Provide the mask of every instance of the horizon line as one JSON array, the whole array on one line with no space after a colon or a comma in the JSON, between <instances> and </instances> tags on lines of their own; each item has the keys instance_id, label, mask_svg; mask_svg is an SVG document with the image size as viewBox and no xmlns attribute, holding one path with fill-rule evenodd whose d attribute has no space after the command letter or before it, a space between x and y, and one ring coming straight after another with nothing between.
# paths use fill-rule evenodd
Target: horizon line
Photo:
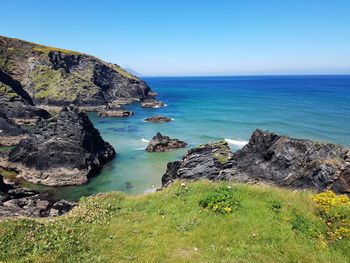
<instances>
[{"instance_id":1,"label":"horizon line","mask_svg":"<svg viewBox=\"0 0 350 263\"><path fill-rule=\"evenodd\" d=\"M213 75L135 75L135 76L140 78L145 77L240 77L269 76L350 76L350 73L314 73L316 74L311 73L309 74L233 74Z\"/></svg>"}]
</instances>

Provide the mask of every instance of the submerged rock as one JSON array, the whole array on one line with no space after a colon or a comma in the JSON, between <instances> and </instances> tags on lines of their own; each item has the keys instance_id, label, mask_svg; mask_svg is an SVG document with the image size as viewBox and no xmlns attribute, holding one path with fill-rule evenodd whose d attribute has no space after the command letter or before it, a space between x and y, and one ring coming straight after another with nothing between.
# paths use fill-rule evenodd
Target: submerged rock
<instances>
[{"instance_id":1,"label":"submerged rock","mask_svg":"<svg viewBox=\"0 0 350 263\"><path fill-rule=\"evenodd\" d=\"M146 151L153 152L162 152L174 149L183 148L187 146L187 143L179 140L177 139L172 139L167 136L164 136L162 135L158 132L152 139L149 143L146 149Z\"/></svg>"},{"instance_id":2,"label":"submerged rock","mask_svg":"<svg viewBox=\"0 0 350 263\"><path fill-rule=\"evenodd\" d=\"M31 133L28 138L24 139L10 152L4 166L16 168L19 172L18 176L32 183L52 186L75 185L86 183L90 177L106 163L115 156L115 151L111 145L103 140L98 131L93 125L85 113L79 111L75 108L63 108L59 115L48 121L44 121L40 122L36 130Z\"/></svg>"},{"instance_id":3,"label":"submerged rock","mask_svg":"<svg viewBox=\"0 0 350 263\"><path fill-rule=\"evenodd\" d=\"M296 139L279 135L266 131L256 130L253 133L248 144L236 152L232 153L225 142L213 143L206 144L190 150L188 152L181 161L168 163L168 168L162 179L163 186L176 178L193 180L202 178L212 180L225 180L241 182L258 182L271 183L283 187L305 189L313 189L319 191L329 189L339 193L350 193L350 150L338 145L327 143L321 143L308 140Z\"/></svg>"},{"instance_id":4,"label":"submerged rock","mask_svg":"<svg viewBox=\"0 0 350 263\"><path fill-rule=\"evenodd\" d=\"M26 137L25 131L19 126L12 121L7 118L4 114L0 112L0 146L7 146L5 147L13 146L17 144L23 139Z\"/></svg>"},{"instance_id":5,"label":"submerged rock","mask_svg":"<svg viewBox=\"0 0 350 263\"><path fill-rule=\"evenodd\" d=\"M166 117L158 115L144 119L145 122L159 123L160 122L169 122L173 121L173 119Z\"/></svg>"},{"instance_id":6,"label":"submerged rock","mask_svg":"<svg viewBox=\"0 0 350 263\"><path fill-rule=\"evenodd\" d=\"M0 173L0 218L7 217L37 217L54 216L58 216L63 214L71 210L77 203L64 200L54 201L56 200L50 200L40 195L39 192L32 190L16 186L9 185L4 183L2 175Z\"/></svg>"},{"instance_id":7,"label":"submerged rock","mask_svg":"<svg viewBox=\"0 0 350 263\"><path fill-rule=\"evenodd\" d=\"M99 111L98 114L99 117L128 117L134 115L134 113L128 110L121 108L118 108L114 109L110 109Z\"/></svg>"},{"instance_id":8,"label":"submerged rock","mask_svg":"<svg viewBox=\"0 0 350 263\"><path fill-rule=\"evenodd\" d=\"M162 102L153 98L149 98L151 99L147 99L141 102L141 107L148 108L160 108L165 106L166 105Z\"/></svg>"}]
</instances>

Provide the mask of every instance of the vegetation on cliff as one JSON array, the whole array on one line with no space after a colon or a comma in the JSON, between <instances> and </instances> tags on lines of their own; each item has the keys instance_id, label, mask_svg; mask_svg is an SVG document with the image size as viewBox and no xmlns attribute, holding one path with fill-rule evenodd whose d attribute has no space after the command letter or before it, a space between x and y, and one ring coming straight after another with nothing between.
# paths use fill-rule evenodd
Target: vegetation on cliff
<instances>
[{"instance_id":1,"label":"vegetation on cliff","mask_svg":"<svg viewBox=\"0 0 350 263\"><path fill-rule=\"evenodd\" d=\"M5 262L143 262L218 262L222 263L243 262L318 262L346 262L350 257L350 239L345 235L333 236L334 232L329 225L329 220L325 216L337 213L342 225L332 224L341 227L344 234L349 228L349 199L344 196L338 196L328 192L322 195L315 195L308 191L292 191L271 187L236 184L225 182L216 183L205 181L186 183L177 181L172 185L160 192L139 196L127 196L119 192L113 192L82 199L79 206L66 215L53 219L45 219L35 220L23 219L3 221L0 225L0 261Z\"/></svg>"},{"instance_id":2,"label":"vegetation on cliff","mask_svg":"<svg viewBox=\"0 0 350 263\"><path fill-rule=\"evenodd\" d=\"M105 62L95 57L82 53L33 43L17 39L0 36L0 70L11 78L19 82L23 88L30 96L35 104L58 106L73 104L80 106L106 105L120 98L127 98L137 100L142 100L146 98L151 90L145 82L132 75L119 66L115 64ZM5 96L11 96L8 91L1 87L0 94L6 92Z\"/></svg>"}]
</instances>

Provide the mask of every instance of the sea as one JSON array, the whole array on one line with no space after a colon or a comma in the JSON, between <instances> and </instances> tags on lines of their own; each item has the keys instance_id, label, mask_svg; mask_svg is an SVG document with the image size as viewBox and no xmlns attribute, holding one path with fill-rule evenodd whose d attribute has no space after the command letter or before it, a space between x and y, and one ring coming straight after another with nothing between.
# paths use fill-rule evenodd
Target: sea
<instances>
[{"instance_id":1,"label":"sea","mask_svg":"<svg viewBox=\"0 0 350 263\"><path fill-rule=\"evenodd\" d=\"M154 191L161 186L161 178L165 171L168 162L180 160L187 150L203 143L221 140L226 140L233 151L240 149L248 142L252 132L256 129L268 130L277 134L338 144L350 148L350 75L315 75L313 76L235 76L213 77L143 77L150 87L159 94L157 98L165 103L166 107L154 109L141 108L138 102L124 107L136 113L129 118L99 118L96 113L88 113L89 117L104 139L113 145L117 152L116 158L105 166L102 170L85 185L55 188L36 186L39 190L45 191L54 197L76 200L83 196L110 191L121 191L132 196ZM148 141L158 132L167 136L185 141L190 145L184 149L155 153L145 151ZM175 120L168 123L145 123L144 118L160 114Z\"/></svg>"}]
</instances>

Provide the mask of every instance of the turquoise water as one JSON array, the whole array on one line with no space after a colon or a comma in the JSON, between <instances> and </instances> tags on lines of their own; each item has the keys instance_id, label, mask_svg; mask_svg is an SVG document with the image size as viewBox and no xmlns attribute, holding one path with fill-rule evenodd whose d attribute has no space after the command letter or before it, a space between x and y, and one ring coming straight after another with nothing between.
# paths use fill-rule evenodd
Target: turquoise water
<instances>
[{"instance_id":1,"label":"turquoise water","mask_svg":"<svg viewBox=\"0 0 350 263\"><path fill-rule=\"evenodd\" d=\"M76 199L83 195L115 190L119 190L129 194L140 194L159 187L161 183L161 177L165 170L168 162L180 159L188 149L202 143L223 139L235 140L230 145L233 150L239 149L249 139L252 132L255 128L266 129L281 134L290 136L340 144L350 148L350 76L270 76L256 77L160 77L144 78L154 91L159 92L159 99L166 103L167 107L156 109L142 109L137 103L125 107L135 112L134 116L127 118L98 118L95 113L90 113L89 116L104 138L114 146L118 154L114 160L105 166L99 175L95 177L86 185L66 187L49 190L55 197L71 199ZM158 131L163 134L183 140L190 144L186 149L162 153L149 153L143 150L147 144L143 139L150 140ZM176 121L168 123L144 123L143 119L157 114L168 116Z\"/></svg>"}]
</instances>

